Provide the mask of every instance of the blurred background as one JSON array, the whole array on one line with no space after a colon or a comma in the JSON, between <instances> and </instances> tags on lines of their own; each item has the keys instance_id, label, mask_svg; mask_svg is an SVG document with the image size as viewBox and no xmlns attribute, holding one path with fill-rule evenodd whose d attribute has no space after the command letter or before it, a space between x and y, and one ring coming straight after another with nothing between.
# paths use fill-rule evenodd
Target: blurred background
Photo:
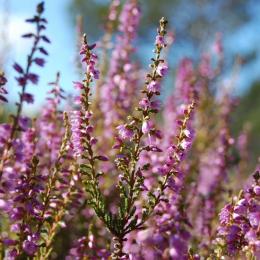
<instances>
[{"instance_id":1,"label":"blurred background","mask_svg":"<svg viewBox=\"0 0 260 260\"><path fill-rule=\"evenodd\" d=\"M152 52L157 23L161 16L165 16L169 20L170 28L174 33L176 39L173 47L170 52L169 59L171 73L162 96L166 97L173 87L175 68L179 61L185 56L190 57L197 61L203 52L210 52L217 32L223 34L223 40L225 59L224 74L220 82L228 82L232 76L234 80L233 94L239 97L241 103L234 112L233 129L235 136L246 124L250 131L250 150L253 161L260 152L260 45L260 0L254 0L159 0L140 0L142 14L141 26L139 30L139 36L136 42L137 57L142 65L147 66ZM76 16L83 15L84 30L88 35L89 39L93 42L99 40L104 31L104 23L108 10L109 0L46 0L46 15L48 22L47 34L52 42L48 47L49 56L44 71L35 67L35 72L40 74L40 85L31 87L29 91L35 94L35 104L25 106L25 114L36 114L43 103L48 89L47 83L54 80L57 71L61 71L61 84L68 94L73 91L72 82L79 78L75 64L77 35L76 30ZM0 69L5 70L8 80L9 100L10 100L8 109L12 110L14 104L17 99L17 85L14 79L15 74L11 67L15 60L24 65L31 44L30 40L21 39L20 35L32 31L31 25L24 23L25 19L32 16L38 1L34 0L0 0L0 33L1 37L0 52ZM234 67L237 59L239 63L234 76Z\"/></svg>"}]
</instances>

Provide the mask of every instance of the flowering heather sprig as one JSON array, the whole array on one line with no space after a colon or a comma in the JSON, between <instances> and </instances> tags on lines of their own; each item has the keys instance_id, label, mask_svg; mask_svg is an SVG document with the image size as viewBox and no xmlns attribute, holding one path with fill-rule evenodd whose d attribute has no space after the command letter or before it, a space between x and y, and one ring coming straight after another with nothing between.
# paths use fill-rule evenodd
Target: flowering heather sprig
<instances>
[{"instance_id":1,"label":"flowering heather sprig","mask_svg":"<svg viewBox=\"0 0 260 260\"><path fill-rule=\"evenodd\" d=\"M181 149L184 149L183 153L177 154L173 156L169 151L173 151L181 135L176 135L176 133L181 133L183 119L187 117L188 110L197 102L196 85L196 74L191 62L188 67L193 69L188 73L182 73L188 77L178 78L174 92L168 100L164 113L164 118L163 139L158 141L158 146L166 152L159 154L155 153L147 153L149 160L146 158L145 162L150 163L150 168L144 176L146 189L150 190L150 186L154 186L154 180L151 179L151 172L157 175L164 177L172 166L175 171L169 179L165 189L163 192L158 189L152 194L148 195L151 209L146 205L142 212L150 211L153 216L152 220L146 222L147 230L131 234L127 237L130 241L125 249L132 258L174 258L187 259L189 253L188 248L190 235L189 230L190 226L187 213L184 209L185 205L183 194L185 187L186 175L189 171L187 165L183 165L184 159L193 141L194 135L193 125L194 117L192 112L186 126L183 130L184 137L180 145ZM160 203L152 207L157 195L161 195ZM180 85L185 85L185 90L181 89ZM186 65L185 61L179 66ZM131 243L132 237L136 242ZM176 161L175 157L181 159ZM173 166L174 160L176 164Z\"/></svg>"},{"instance_id":2,"label":"flowering heather sprig","mask_svg":"<svg viewBox=\"0 0 260 260\"><path fill-rule=\"evenodd\" d=\"M12 193L12 202L9 206L8 214L9 214L12 225L12 231L17 235L17 239L13 242L12 246L16 246L11 250L10 249L9 254L15 255L16 257L21 256L25 253L28 255L32 255L36 252L39 235L31 229L40 216L41 205L38 194L42 190L42 186L40 184L41 180L41 176L37 173L37 169L39 161L37 157L34 156L31 163L24 162L27 168L21 173L17 180L17 182Z\"/></svg>"},{"instance_id":3,"label":"flowering heather sprig","mask_svg":"<svg viewBox=\"0 0 260 260\"><path fill-rule=\"evenodd\" d=\"M116 28L116 24L118 20L119 11L120 7L120 0L112 0L110 4L104 29L105 29L105 32L102 38L99 43L99 46L102 50L101 59L100 57L98 66L100 73L101 77L99 79L96 83L95 92L95 98L93 101L93 106L95 110L99 111L100 107L101 89L105 82L107 73L108 73L109 63L109 49L111 49L113 32L114 32ZM97 113L96 116L97 119L101 117L102 113Z\"/></svg>"},{"instance_id":4,"label":"flowering heather sprig","mask_svg":"<svg viewBox=\"0 0 260 260\"><path fill-rule=\"evenodd\" d=\"M7 249L8 247L8 257L16 257L25 253L29 255L33 254L37 248L36 243L38 239L38 234L36 234L32 228L38 220L41 207L41 203L39 195L42 189L42 177L38 170L38 159L35 155L36 145L36 132L34 128L29 128L24 132L22 133L21 138L17 139L14 145L14 150L16 161L10 166L6 168L3 177L2 188L5 192L4 194L2 189L1 195L5 200L4 212L8 215L10 223L10 231L17 236L6 238L9 243L4 244Z\"/></svg>"},{"instance_id":5,"label":"flowering heather sprig","mask_svg":"<svg viewBox=\"0 0 260 260\"><path fill-rule=\"evenodd\" d=\"M115 215L108 211L102 194L99 188L99 178L100 174L96 172L96 161L107 161L106 157L102 155L94 156L93 145L94 145L92 135L93 127L90 123L91 115L89 98L90 92L90 84L95 75L95 64L96 56L92 53L92 49L94 49L95 45L90 46L87 44L86 37L84 37L84 42L81 53L84 55L83 60L87 66L86 76L83 82L74 83L83 90L80 99L81 110L72 112L75 115L71 117L72 133L72 140L75 157L79 156L88 162L80 164L82 174L86 176L85 181L86 190L91 197L90 203L97 215L105 224L110 231L114 236L114 252L112 256L113 259L119 259L124 256L122 249L125 235L135 228L136 224L137 216L134 216L135 210L134 203L138 196L135 196L141 192L135 189L140 186L140 179L138 176L139 169L136 169L139 154L141 151L141 137L146 134L150 135L150 125L147 121L151 113L155 113L155 111L150 109L145 110L139 109L139 114L142 119L125 125L133 129L135 136L134 150L129 152L133 153L131 165L124 165L120 160L116 162L120 170L125 167L124 177L130 181L127 183L119 182L121 196L125 196L121 202L119 208L119 216ZM165 45L158 42L155 50L156 56L153 60L152 69L152 73L147 75L146 87L151 81L159 81L165 73L166 67L160 57L161 52ZM165 19L161 19L158 34L163 37L166 33L165 29L166 23ZM146 98L150 101L154 94L159 94L159 92L155 93L151 92L145 87L144 91ZM129 194L126 194L124 191L129 184ZM122 150L126 146L122 143ZM124 128L118 129L124 132Z\"/></svg>"},{"instance_id":6,"label":"flowering heather sprig","mask_svg":"<svg viewBox=\"0 0 260 260\"><path fill-rule=\"evenodd\" d=\"M198 89L198 79L196 71L193 64L192 59L185 58L179 63L176 76L174 92L167 98L165 107L163 113L164 123L164 127L163 131L164 135L165 145L171 143L176 134L176 131L178 131L178 127L179 118L183 116L184 112L188 105L195 101L199 103L198 98L199 100ZM194 134L194 130L190 130L187 134L191 139Z\"/></svg>"},{"instance_id":7,"label":"flowering heather sprig","mask_svg":"<svg viewBox=\"0 0 260 260\"><path fill-rule=\"evenodd\" d=\"M90 124L90 120L92 116L92 112L90 109L90 103L89 99L90 93L90 85L94 78L97 79L100 72L96 69L96 63L97 57L92 51L96 45L88 45L87 42L86 35L84 35L84 42L81 49L80 53L83 57L82 61L86 66L85 79L81 82L74 82L74 87L83 91L80 96L76 98L76 99L80 105L80 110L75 110L70 112L70 119L72 134L72 143L75 157L84 157L84 149L87 148L88 151L92 151L92 147L95 143L94 139L91 136L94 127ZM86 145L87 147L83 147Z\"/></svg>"},{"instance_id":8,"label":"flowering heather sprig","mask_svg":"<svg viewBox=\"0 0 260 260\"><path fill-rule=\"evenodd\" d=\"M107 129L106 134L108 136L113 134L115 124L120 120L122 121L129 111L131 107L136 91L136 87L137 83L135 74L136 70L134 65L130 58L134 51L132 44L133 40L135 39L136 33L140 18L140 11L137 0L128 0L124 6L120 15L118 29L120 34L117 37L114 49L111 56L111 61L106 82L101 89L101 106L104 116L104 126Z\"/></svg>"},{"instance_id":9,"label":"flowering heather sprig","mask_svg":"<svg viewBox=\"0 0 260 260\"><path fill-rule=\"evenodd\" d=\"M221 254L234 256L245 255L249 258L254 256L257 260L260 256L260 185L259 181L260 179L260 174L258 169L254 175L254 183L249 187L240 192L239 196L233 198L231 203L227 204L221 211L219 215L220 226L218 229L218 237L215 242L216 242L218 246L215 251L218 257L219 252Z\"/></svg>"},{"instance_id":10,"label":"flowering heather sprig","mask_svg":"<svg viewBox=\"0 0 260 260\"><path fill-rule=\"evenodd\" d=\"M46 184L41 194L41 201L42 205L40 213L40 218L36 226L36 229L39 234L43 235L39 237L42 241L46 245L37 252L41 257L45 257L51 252L52 248L52 242L63 219L64 213L68 204L71 199L71 193L74 187L74 183L70 180L75 178L75 174L67 165L70 176L67 180L64 169L65 166L64 159L71 160L67 154L69 149L70 129L69 121L67 113L64 113L64 125L65 131L63 137L61 141L59 150L57 153L55 162L47 177ZM40 231L45 230L45 234ZM59 190L56 190L58 186ZM61 184L63 184L63 188Z\"/></svg>"},{"instance_id":11,"label":"flowering heather sprig","mask_svg":"<svg viewBox=\"0 0 260 260\"><path fill-rule=\"evenodd\" d=\"M63 117L59 107L61 101L65 99L64 92L60 85L60 74L59 71L56 75L56 78L54 82L50 82L49 84L52 88L48 93L47 101L37 121L37 129L38 133L41 137L39 140L37 147L40 154L43 151L48 151L48 153L41 154L42 158L41 159L42 164L46 164L47 168L56 160L57 156L61 143L64 132L63 123Z\"/></svg>"},{"instance_id":12,"label":"flowering heather sprig","mask_svg":"<svg viewBox=\"0 0 260 260\"><path fill-rule=\"evenodd\" d=\"M149 86L152 82L159 84L167 69L167 67L162 59L160 58L162 49L166 46L162 41L155 43L155 58L152 59L151 72L147 74L147 78L143 92L145 96L137 109L139 111L137 116L133 117L129 117L130 122L118 127L119 133L117 140L120 144L115 146L116 149L119 149L120 153L116 161L117 166L120 173L119 185L121 201L119 208L119 225L123 226L119 232L115 233L114 242L114 252L112 256L115 259L120 259L124 256L123 249L123 243L125 235L142 226L141 221L136 213L137 208L136 208L135 203L139 197L143 183L142 169L138 165L139 157L142 151L154 149L150 145L146 146L143 146L142 141L143 138L147 138L151 141L158 136L158 132L154 127L150 118L152 114L159 112L150 106L142 106L143 101L147 99L147 104L154 102L154 96L160 94L159 89L156 92L150 91ZM158 36L164 37L166 34L166 30L165 30L167 22L163 17L160 21L160 26L158 30ZM154 147L159 152L160 148Z\"/></svg>"},{"instance_id":13,"label":"flowering heather sprig","mask_svg":"<svg viewBox=\"0 0 260 260\"><path fill-rule=\"evenodd\" d=\"M96 45L88 45L86 35L84 35L83 43L80 54L83 56L82 62L86 65L85 79L81 82L75 82L74 86L82 90L82 92L79 98L80 110L71 111L70 115L71 131L71 140L75 159L79 158L83 161L78 162L79 168L85 188L90 197L89 203L95 211L98 217L110 228L111 222L109 218L110 214L106 212L105 201L99 187L99 178L102 174L102 172L97 172L96 165L98 161L108 161L107 157L103 155L95 155L94 148L98 140L92 135L94 127L91 123L92 113L90 105L91 105L89 98L91 94L90 91L91 84L94 78L96 78L99 73L95 66L96 64L97 56L92 52Z\"/></svg>"},{"instance_id":14,"label":"flowering heather sprig","mask_svg":"<svg viewBox=\"0 0 260 260\"><path fill-rule=\"evenodd\" d=\"M151 175L151 171L160 176L159 187L148 193L148 203L145 203L142 212L142 219L139 228L146 224L147 230L127 235L128 239L134 238L137 244L131 243L125 249L133 259L138 258L146 258L150 257L157 258L164 257L186 259L188 252L189 233L187 230L189 226L188 218L182 204L183 199L182 194L185 182L185 174L188 170L184 171L180 166L183 161L193 140L191 123L194 106L193 102L183 111L183 115L178 120L179 125L174 131L179 133L170 140L168 138L166 143L168 148L165 152L165 156L161 155L157 160L150 160L151 165L148 174ZM145 176L145 183L149 188L150 182L149 177ZM150 217L153 215L152 220Z\"/></svg>"},{"instance_id":15,"label":"flowering heather sprig","mask_svg":"<svg viewBox=\"0 0 260 260\"><path fill-rule=\"evenodd\" d=\"M46 29L45 25L47 21L42 15L44 11L44 2L39 3L36 9L37 14L33 18L25 20L26 22L35 24L36 28L36 33L28 33L22 36L24 38L33 38L33 45L30 53L27 58L27 63L24 69L17 63L14 64L13 67L19 75L16 79L18 83L21 88L21 92L19 94L19 100L16 105L17 105L17 110L14 116L10 133L10 135L5 146L3 150L1 159L0 164L0 179L1 179L3 172L4 165L9 156L9 150L11 149L13 138L14 140L16 132L19 128L19 123L23 105L24 102L31 103L34 101L32 95L26 92L26 88L29 82L33 84L38 84L38 75L31 72L31 68L33 64L40 66L44 65L45 60L34 56L38 51L44 55L48 55L47 51L42 47L38 47L41 41L45 42L50 43L50 40L42 33Z\"/></svg>"},{"instance_id":16,"label":"flowering heather sprig","mask_svg":"<svg viewBox=\"0 0 260 260\"><path fill-rule=\"evenodd\" d=\"M142 221L139 226L143 225L148 218L153 212L154 208L162 201L164 201L164 193L167 188L177 189L177 187L174 181L174 175L178 178L182 178L180 168L179 170L180 164L186 155L188 150L192 143L192 140L189 134L191 131L189 128L189 122L193 114L195 104L193 101L187 108L184 112L184 118L179 122L180 126L179 128L179 132L176 137L176 145L172 145L168 147L167 155L167 159L165 163L161 169L161 174L165 177L159 182L159 186L155 194L153 193L149 193L149 200L143 211Z\"/></svg>"},{"instance_id":17,"label":"flowering heather sprig","mask_svg":"<svg viewBox=\"0 0 260 260\"><path fill-rule=\"evenodd\" d=\"M0 71L0 100L3 102L8 102L7 98L4 96L9 93L7 91L5 88L6 87L4 87L7 82L7 78L6 80L4 73Z\"/></svg>"},{"instance_id":18,"label":"flowering heather sprig","mask_svg":"<svg viewBox=\"0 0 260 260\"><path fill-rule=\"evenodd\" d=\"M43 257L51 252L53 239L56 234L58 229L61 225L68 204L72 198L71 194L74 187L70 179L76 177L73 173L68 179L69 184L64 188L56 185L61 182L64 183L66 179L62 170L62 166L63 160L68 149L69 131L68 119L65 113L64 121L66 129L55 164L47 178L44 174L44 167L39 163L39 159L35 155L37 144L33 135L36 130L30 129L23 133L22 140L23 147L21 152L24 156L15 164L15 169L20 171L19 176L13 179L14 185L9 187L10 196L9 201L6 207L6 211L8 212L11 224L11 231L16 234L19 238L15 240L11 243L5 245L9 247L9 255L14 257L27 255L31 257L37 255ZM31 157L33 158L31 163L28 162Z\"/></svg>"}]
</instances>

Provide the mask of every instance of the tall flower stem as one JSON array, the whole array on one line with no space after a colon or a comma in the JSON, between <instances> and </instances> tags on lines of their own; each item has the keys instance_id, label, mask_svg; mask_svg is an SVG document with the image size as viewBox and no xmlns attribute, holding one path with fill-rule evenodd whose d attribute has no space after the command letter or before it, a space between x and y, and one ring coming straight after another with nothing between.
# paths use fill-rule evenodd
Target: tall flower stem
<instances>
[{"instance_id":1,"label":"tall flower stem","mask_svg":"<svg viewBox=\"0 0 260 260\"><path fill-rule=\"evenodd\" d=\"M22 111L24 101L24 97L30 76L31 67L34 62L34 58L35 54L38 49L38 46L41 39L43 39L47 42L50 42L46 36L41 36L41 31L45 29L45 26L41 23L46 21L42 18L42 14L44 11L44 4L40 3L37 7L37 15L32 19L26 20L29 22L36 22L36 35L30 34L24 35L25 38L30 38L34 36L34 40L32 48L30 53L27 58L27 63L25 71L17 64L14 65L14 67L22 76L18 78L18 82L22 88L19 94L19 100L17 106L16 114L14 115L11 129L9 138L6 143L4 149L3 147L3 152L0 163L0 181L2 176L5 163L8 159L9 155L9 152L12 147L12 142L19 127L19 121ZM46 56L46 52L44 49L43 52Z\"/></svg>"},{"instance_id":2,"label":"tall flower stem","mask_svg":"<svg viewBox=\"0 0 260 260\"><path fill-rule=\"evenodd\" d=\"M63 138L59 152L58 157L56 161L53 169L48 180L48 182L44 193L43 204L43 209L41 214L41 218L45 219L44 218L44 216L49 207L50 200L52 192L55 187L55 184L57 180L62 164L61 159L65 156L67 152L67 148L70 136L70 129L69 125L68 116L66 112L64 114L65 130L65 132ZM39 222L39 224L37 228L37 232L41 232L40 231L44 223L44 219L42 222Z\"/></svg>"}]
</instances>

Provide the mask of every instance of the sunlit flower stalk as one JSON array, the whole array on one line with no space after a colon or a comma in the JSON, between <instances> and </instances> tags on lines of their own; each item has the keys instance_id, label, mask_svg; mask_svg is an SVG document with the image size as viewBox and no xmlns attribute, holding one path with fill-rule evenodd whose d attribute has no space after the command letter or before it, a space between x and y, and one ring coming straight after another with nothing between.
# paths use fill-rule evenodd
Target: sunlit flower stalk
<instances>
[{"instance_id":1,"label":"sunlit flower stalk","mask_svg":"<svg viewBox=\"0 0 260 260\"><path fill-rule=\"evenodd\" d=\"M0 180L3 173L4 164L9 157L9 152L12 147L12 142L15 137L16 132L20 129L19 122L22 111L24 101L25 102L30 103L34 101L32 95L26 92L26 88L29 82L33 84L37 84L39 76L31 72L31 68L33 64L43 67L45 62L46 61L42 58L35 57L36 52L41 53L44 55L48 55L47 51L43 47L39 47L40 42L45 42L50 43L50 40L46 36L41 33L46 29L45 24L47 23L46 19L42 17L44 10L44 2L38 4L36 9L37 13L33 18L25 20L29 23L34 23L36 27L36 33L29 33L22 36L24 38L33 38L33 45L30 53L27 58L27 63L24 69L16 62L13 67L19 75L16 79L18 83L21 88L21 92L19 94L19 100L17 104L17 108L16 113L14 116L11 128L10 135L4 148L3 149L2 155L0 163Z\"/></svg>"}]
</instances>

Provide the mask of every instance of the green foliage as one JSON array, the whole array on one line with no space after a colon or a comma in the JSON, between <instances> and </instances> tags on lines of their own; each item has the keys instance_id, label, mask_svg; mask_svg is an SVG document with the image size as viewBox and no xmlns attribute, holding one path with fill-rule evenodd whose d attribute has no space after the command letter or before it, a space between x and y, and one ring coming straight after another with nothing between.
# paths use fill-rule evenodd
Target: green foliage
<instances>
[{"instance_id":1,"label":"green foliage","mask_svg":"<svg viewBox=\"0 0 260 260\"><path fill-rule=\"evenodd\" d=\"M250 158L250 162L252 159L252 164L255 164L257 157L260 153L260 141L259 137L260 127L260 81L254 83L247 93L241 98L239 105L235 111L233 119L234 120L233 129L234 132L237 136L245 124L248 124L250 128L250 137L249 144Z\"/></svg>"}]
</instances>

